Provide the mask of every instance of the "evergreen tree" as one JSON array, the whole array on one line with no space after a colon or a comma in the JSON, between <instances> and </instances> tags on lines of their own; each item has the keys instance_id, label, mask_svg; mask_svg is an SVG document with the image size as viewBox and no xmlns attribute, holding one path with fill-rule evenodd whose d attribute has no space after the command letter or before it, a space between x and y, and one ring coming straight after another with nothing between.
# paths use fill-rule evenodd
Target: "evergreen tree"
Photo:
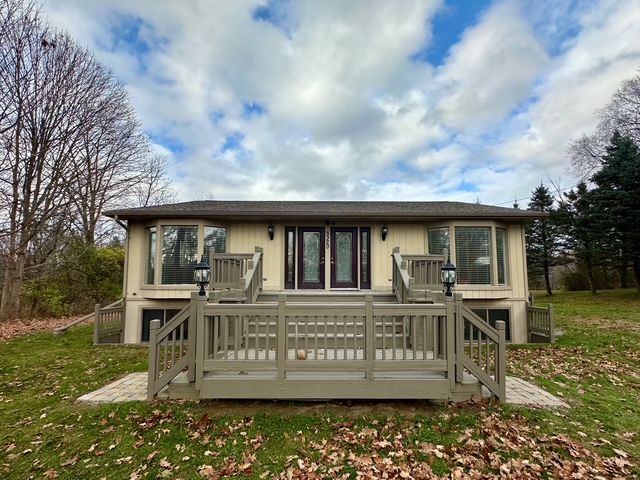
<instances>
[{"instance_id":1,"label":"evergreen tree","mask_svg":"<svg viewBox=\"0 0 640 480\"><path fill-rule=\"evenodd\" d=\"M606 151L601 169L590 178L596 187L591 193L594 219L600 233L604 236L605 251L618 265L623 279L628 263L632 264L636 286L640 291L640 150L630 137L622 135L616 130Z\"/></svg>"},{"instance_id":2,"label":"evergreen tree","mask_svg":"<svg viewBox=\"0 0 640 480\"><path fill-rule=\"evenodd\" d=\"M565 193L559 209L559 222L565 234L563 248L574 257L579 267L585 270L588 276L589 286L592 294L597 294L596 285L594 277L594 267L602 263L603 255L603 241L605 237L601 230L599 214L594 207L593 200L593 193L588 191L586 183L582 182L575 188Z\"/></svg>"},{"instance_id":3,"label":"evergreen tree","mask_svg":"<svg viewBox=\"0 0 640 480\"><path fill-rule=\"evenodd\" d=\"M554 198L547 187L542 184L532 192L531 200L528 205L529 210L549 213L548 218L536 220L527 225L526 231L527 247L527 259L530 276L544 275L545 287L548 295L552 295L549 272L551 266L555 264L557 260L559 244L556 209L554 207Z\"/></svg>"}]
</instances>

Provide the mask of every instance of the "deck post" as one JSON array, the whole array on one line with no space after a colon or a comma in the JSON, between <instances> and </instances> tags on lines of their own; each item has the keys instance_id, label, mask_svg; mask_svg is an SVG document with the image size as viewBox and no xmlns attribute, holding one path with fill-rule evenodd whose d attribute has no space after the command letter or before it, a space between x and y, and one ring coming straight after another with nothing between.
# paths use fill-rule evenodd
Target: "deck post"
<instances>
[{"instance_id":1,"label":"deck post","mask_svg":"<svg viewBox=\"0 0 640 480\"><path fill-rule=\"evenodd\" d=\"M456 361L456 381L460 384L463 380L463 373L464 335L463 301L463 296L459 293L454 293L453 297L455 304L455 333L456 345L455 349Z\"/></svg>"},{"instance_id":2,"label":"deck post","mask_svg":"<svg viewBox=\"0 0 640 480\"><path fill-rule=\"evenodd\" d=\"M189 358L188 363L188 369L187 374L189 382L194 382L196 377L196 355L197 321L197 308L196 304L198 292L192 292L191 295L189 312L190 312L189 320L187 323L187 354Z\"/></svg>"},{"instance_id":3,"label":"deck post","mask_svg":"<svg viewBox=\"0 0 640 480\"><path fill-rule=\"evenodd\" d=\"M449 380L451 391L454 387L457 380L456 375L456 363L457 359L456 350L456 342L455 309L455 305L452 298L444 296L444 300L446 308L446 348L447 370L447 376ZM442 336L442 331L439 335Z\"/></svg>"},{"instance_id":4,"label":"deck post","mask_svg":"<svg viewBox=\"0 0 640 480\"><path fill-rule=\"evenodd\" d=\"M148 378L147 385L147 398L149 401L153 400L154 396L155 383L158 376L158 355L157 336L157 332L161 325L160 319L155 319L150 322L149 352Z\"/></svg>"},{"instance_id":5,"label":"deck post","mask_svg":"<svg viewBox=\"0 0 640 480\"><path fill-rule=\"evenodd\" d=\"M287 342L286 307L286 294L282 293L278 295L278 308L277 331L277 378L281 383L285 377L285 362L287 354Z\"/></svg>"},{"instance_id":6,"label":"deck post","mask_svg":"<svg viewBox=\"0 0 640 480\"><path fill-rule=\"evenodd\" d=\"M99 333L100 325L100 315L101 305L97 302L94 307L94 332L93 341L94 345L98 345L99 344L100 336L100 331Z\"/></svg>"},{"instance_id":7,"label":"deck post","mask_svg":"<svg viewBox=\"0 0 640 480\"><path fill-rule=\"evenodd\" d=\"M373 380L375 353L375 320L373 312L373 295L369 294L365 296L365 354L366 366L366 378L369 380Z\"/></svg>"},{"instance_id":8,"label":"deck post","mask_svg":"<svg viewBox=\"0 0 640 480\"><path fill-rule=\"evenodd\" d=\"M555 324L553 306L552 304L548 304L548 312L549 334L549 343L554 345L555 341Z\"/></svg>"},{"instance_id":9,"label":"deck post","mask_svg":"<svg viewBox=\"0 0 640 480\"><path fill-rule=\"evenodd\" d=\"M197 292L193 292L192 297L192 310L196 325L196 333L194 341L195 349L195 364L196 368L195 377L195 389L200 390L203 377L203 370L204 366L206 338L205 333L205 325L204 306L207 301L206 296L200 296Z\"/></svg>"},{"instance_id":10,"label":"deck post","mask_svg":"<svg viewBox=\"0 0 640 480\"><path fill-rule=\"evenodd\" d=\"M506 338L505 321L496 321L496 328L499 334L498 353L498 364L496 367L496 376L495 380L499 386L499 400L505 403L506 397Z\"/></svg>"}]
</instances>

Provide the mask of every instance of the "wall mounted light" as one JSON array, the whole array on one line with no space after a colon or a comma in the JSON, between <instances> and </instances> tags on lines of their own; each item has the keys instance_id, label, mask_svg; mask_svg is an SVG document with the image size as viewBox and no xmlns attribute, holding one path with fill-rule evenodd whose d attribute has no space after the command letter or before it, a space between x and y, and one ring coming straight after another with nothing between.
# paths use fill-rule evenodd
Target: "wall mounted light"
<instances>
[{"instance_id":1,"label":"wall mounted light","mask_svg":"<svg viewBox=\"0 0 640 480\"><path fill-rule=\"evenodd\" d=\"M387 237L388 233L388 227L385 223L382 227L381 234L382 241L385 241Z\"/></svg>"},{"instance_id":2,"label":"wall mounted light","mask_svg":"<svg viewBox=\"0 0 640 480\"><path fill-rule=\"evenodd\" d=\"M273 224L271 222L268 227L268 233L270 240L273 240L274 238L275 232L275 228Z\"/></svg>"}]
</instances>

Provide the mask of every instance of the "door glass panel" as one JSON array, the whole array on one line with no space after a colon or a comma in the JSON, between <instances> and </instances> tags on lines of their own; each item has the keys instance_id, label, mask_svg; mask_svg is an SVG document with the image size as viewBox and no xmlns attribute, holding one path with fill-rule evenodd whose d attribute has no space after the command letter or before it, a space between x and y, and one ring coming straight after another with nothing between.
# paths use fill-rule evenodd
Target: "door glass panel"
<instances>
[{"instance_id":1,"label":"door glass panel","mask_svg":"<svg viewBox=\"0 0 640 480\"><path fill-rule=\"evenodd\" d=\"M303 278L303 282L320 282L320 266L319 262L320 258L320 234L317 232L303 232L303 261L304 265Z\"/></svg>"},{"instance_id":2,"label":"door glass panel","mask_svg":"<svg viewBox=\"0 0 640 480\"><path fill-rule=\"evenodd\" d=\"M360 231L361 236L360 243L361 281L361 288L370 288L369 271L369 230L364 228L363 227Z\"/></svg>"},{"instance_id":3,"label":"door glass panel","mask_svg":"<svg viewBox=\"0 0 640 480\"><path fill-rule=\"evenodd\" d=\"M288 228L286 232L286 249L287 261L286 268L286 280L285 280L287 288L294 288L295 284L294 272L295 270L295 231Z\"/></svg>"},{"instance_id":4,"label":"door glass panel","mask_svg":"<svg viewBox=\"0 0 640 480\"><path fill-rule=\"evenodd\" d=\"M336 232L335 236L336 246L336 282L350 282L353 280L352 271L353 237L351 232Z\"/></svg>"}]
</instances>

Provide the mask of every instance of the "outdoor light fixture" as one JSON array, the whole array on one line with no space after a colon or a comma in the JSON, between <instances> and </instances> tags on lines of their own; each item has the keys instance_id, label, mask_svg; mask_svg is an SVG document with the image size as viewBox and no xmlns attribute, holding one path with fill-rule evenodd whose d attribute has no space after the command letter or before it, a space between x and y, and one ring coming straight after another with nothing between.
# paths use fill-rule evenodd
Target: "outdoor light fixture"
<instances>
[{"instance_id":1,"label":"outdoor light fixture","mask_svg":"<svg viewBox=\"0 0 640 480\"><path fill-rule=\"evenodd\" d=\"M274 225L271 222L268 227L268 232L270 240L272 240L274 239L275 229Z\"/></svg>"},{"instance_id":2,"label":"outdoor light fixture","mask_svg":"<svg viewBox=\"0 0 640 480\"><path fill-rule=\"evenodd\" d=\"M385 241L388 234L388 227L385 223L382 227L381 234L382 241Z\"/></svg>"},{"instance_id":3,"label":"outdoor light fixture","mask_svg":"<svg viewBox=\"0 0 640 480\"><path fill-rule=\"evenodd\" d=\"M441 272L441 280L445 288L445 296L451 297L452 293L451 288L455 285L456 279L456 269L455 265L448 260L442 267Z\"/></svg>"},{"instance_id":4,"label":"outdoor light fixture","mask_svg":"<svg viewBox=\"0 0 640 480\"><path fill-rule=\"evenodd\" d=\"M194 281L198 286L200 288L199 293L200 296L206 296L205 287L209 284L210 278L210 268L209 264L204 261L204 256L203 254L201 261L195 265L194 270Z\"/></svg>"}]
</instances>

